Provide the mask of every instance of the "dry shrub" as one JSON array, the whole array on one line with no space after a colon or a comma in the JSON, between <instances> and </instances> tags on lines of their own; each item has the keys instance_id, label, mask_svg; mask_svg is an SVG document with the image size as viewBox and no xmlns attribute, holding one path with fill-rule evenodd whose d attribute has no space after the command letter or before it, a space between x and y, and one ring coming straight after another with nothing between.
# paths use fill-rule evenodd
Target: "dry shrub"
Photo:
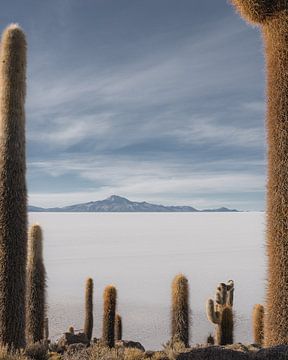
<instances>
[{"instance_id":1,"label":"dry shrub","mask_svg":"<svg viewBox=\"0 0 288 360\"><path fill-rule=\"evenodd\" d=\"M28 359L25 355L23 351L12 351L8 349L8 346L1 346L0 349L0 360L28 360Z\"/></svg>"},{"instance_id":2,"label":"dry shrub","mask_svg":"<svg viewBox=\"0 0 288 360\"><path fill-rule=\"evenodd\" d=\"M44 344L40 342L36 342L38 343L30 344L28 345L25 350L25 354L29 359L38 360L48 360L48 358L49 358L47 345Z\"/></svg>"}]
</instances>

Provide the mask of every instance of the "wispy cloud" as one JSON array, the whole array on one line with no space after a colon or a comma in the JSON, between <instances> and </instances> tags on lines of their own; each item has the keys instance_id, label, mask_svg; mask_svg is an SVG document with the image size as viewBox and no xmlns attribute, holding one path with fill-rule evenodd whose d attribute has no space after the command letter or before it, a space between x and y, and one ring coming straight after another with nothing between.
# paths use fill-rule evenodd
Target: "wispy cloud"
<instances>
[{"instance_id":1,"label":"wispy cloud","mask_svg":"<svg viewBox=\"0 0 288 360\"><path fill-rule=\"evenodd\" d=\"M78 17L73 4L66 5L57 13L55 27L63 29L59 33L59 39L50 37L45 33L49 45L56 47L48 52L35 36L31 58L27 105L29 164L28 170L31 200L43 198L56 205L63 193L61 204L67 203L79 194L83 194L83 201L92 194L101 197L114 193L146 199L190 203L194 198L203 204L215 201L213 194L219 194L219 206L222 198L225 204L242 204L239 194L247 198L247 208L263 208L264 174L264 139L263 62L261 52L261 41L259 35L242 24L223 0L221 12L201 12L201 22L193 11L191 19L186 16L185 6L191 8L192 4L181 5L181 11L176 18L167 9L173 9L174 4L166 5L162 26L158 20L152 25L144 21L141 29L133 21L138 8L127 4L121 9L117 7L108 12L104 3L100 10L127 31L124 37L117 33L121 27L107 29L106 19L95 23L94 19L77 34L78 22L73 25L64 15L67 10L71 18ZM91 31L98 35L91 41ZM153 4L148 0L145 7ZM189 19L188 26L183 19ZM47 193L55 195L46 198Z\"/></svg>"}]
</instances>

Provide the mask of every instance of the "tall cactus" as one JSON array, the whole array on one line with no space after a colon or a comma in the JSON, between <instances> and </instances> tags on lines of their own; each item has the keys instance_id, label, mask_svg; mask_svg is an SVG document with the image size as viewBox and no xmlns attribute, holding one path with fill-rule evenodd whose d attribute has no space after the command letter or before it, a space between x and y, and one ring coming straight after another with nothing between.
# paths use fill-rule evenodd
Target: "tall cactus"
<instances>
[{"instance_id":1,"label":"tall cactus","mask_svg":"<svg viewBox=\"0 0 288 360\"><path fill-rule=\"evenodd\" d=\"M263 346L264 340L264 306L260 304L256 304L253 309L253 329L254 343L258 345Z\"/></svg>"},{"instance_id":2,"label":"tall cactus","mask_svg":"<svg viewBox=\"0 0 288 360\"><path fill-rule=\"evenodd\" d=\"M122 319L120 315L118 314L117 313L115 320L115 340L118 341L122 340Z\"/></svg>"},{"instance_id":3,"label":"tall cactus","mask_svg":"<svg viewBox=\"0 0 288 360\"><path fill-rule=\"evenodd\" d=\"M268 284L265 311L265 345L270 346L280 344L288 344L288 256L288 232L287 219L288 197L288 120L288 35L288 2L284 0L231 0L241 15L250 22L255 23L260 26L265 44L267 79L267 105L268 151L267 218L267 243L268 265Z\"/></svg>"},{"instance_id":4,"label":"tall cactus","mask_svg":"<svg viewBox=\"0 0 288 360\"><path fill-rule=\"evenodd\" d=\"M12 24L3 33L1 42L0 65L0 194L0 344L5 344L18 348L25 346L25 301L26 279L27 231L27 208L25 175L26 171L25 150L25 112L24 107L26 88L26 42L24 33L18 25Z\"/></svg>"},{"instance_id":5,"label":"tall cactus","mask_svg":"<svg viewBox=\"0 0 288 360\"><path fill-rule=\"evenodd\" d=\"M234 330L233 313L232 309L233 307L234 287L234 283L231 279L227 284L221 283L218 285L215 297L215 301L211 299L208 300L206 308L207 317L210 321L216 325L215 343L218 345L225 345L233 343L233 328Z\"/></svg>"},{"instance_id":6,"label":"tall cactus","mask_svg":"<svg viewBox=\"0 0 288 360\"><path fill-rule=\"evenodd\" d=\"M89 341L91 341L93 329L93 280L94 279L88 278L86 282L85 297L85 315L84 332L86 335Z\"/></svg>"},{"instance_id":7,"label":"tall cactus","mask_svg":"<svg viewBox=\"0 0 288 360\"><path fill-rule=\"evenodd\" d=\"M36 224L31 226L29 233L28 248L27 278L27 288L26 311L26 331L27 341L30 343L38 342L44 339L46 308L46 298L45 294L46 284L46 273L43 258L42 229L39 225Z\"/></svg>"},{"instance_id":8,"label":"tall cactus","mask_svg":"<svg viewBox=\"0 0 288 360\"><path fill-rule=\"evenodd\" d=\"M171 317L172 335L172 339L176 340L180 340L187 348L189 345L189 327L190 323L189 318L189 292L188 279L182 274L178 274L174 279L172 283L172 304Z\"/></svg>"},{"instance_id":9,"label":"tall cactus","mask_svg":"<svg viewBox=\"0 0 288 360\"><path fill-rule=\"evenodd\" d=\"M102 339L106 346L110 347L110 348L114 347L115 343L115 319L116 309L117 293L116 288L112 285L110 285L105 288L103 296L104 303L103 316L103 329Z\"/></svg>"}]
</instances>

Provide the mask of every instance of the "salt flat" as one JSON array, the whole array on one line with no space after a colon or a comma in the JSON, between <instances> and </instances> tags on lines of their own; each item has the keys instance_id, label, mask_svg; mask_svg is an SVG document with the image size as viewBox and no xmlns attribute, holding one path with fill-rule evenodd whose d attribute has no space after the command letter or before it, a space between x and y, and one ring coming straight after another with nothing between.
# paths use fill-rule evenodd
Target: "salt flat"
<instances>
[{"instance_id":1,"label":"salt flat","mask_svg":"<svg viewBox=\"0 0 288 360\"><path fill-rule=\"evenodd\" d=\"M83 305L85 280L88 276L94 279L95 292L94 297L94 336L99 337L101 332L102 302L102 293L106 284L113 284L117 285L119 302L118 311L123 316L124 330L124 338L141 341L146 348L157 348L169 339L169 321L170 287L173 276L182 271L188 278L190 285L190 301L192 313L191 343L203 342L214 327L205 317L205 301L214 294L217 283L231 279L235 280L235 293L236 341L251 342L251 312L254 304L263 302L265 287L265 213L252 212L242 213L29 213L29 224L37 222L42 226L44 233L44 251L48 280L48 292L50 332L53 337L57 337L72 324L77 330L83 327Z\"/></svg>"}]
</instances>

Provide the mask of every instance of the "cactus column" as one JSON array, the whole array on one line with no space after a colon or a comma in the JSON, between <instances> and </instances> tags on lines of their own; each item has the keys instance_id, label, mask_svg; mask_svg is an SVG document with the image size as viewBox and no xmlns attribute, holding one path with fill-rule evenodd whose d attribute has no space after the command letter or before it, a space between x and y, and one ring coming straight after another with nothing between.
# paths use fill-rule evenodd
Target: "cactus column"
<instances>
[{"instance_id":1,"label":"cactus column","mask_svg":"<svg viewBox=\"0 0 288 360\"><path fill-rule=\"evenodd\" d=\"M25 181L26 166L25 161L25 113L24 108L26 85L25 87L26 59L26 46L25 35L17 25L12 24L3 32L1 43L0 66L0 192L0 343L17 348L25 346L25 305L27 234L26 182Z\"/></svg>"},{"instance_id":2,"label":"cactus column","mask_svg":"<svg viewBox=\"0 0 288 360\"><path fill-rule=\"evenodd\" d=\"M265 345L270 346L280 344L288 344L288 222L288 2L284 0L231 0L241 15L250 22L260 25L264 39L265 45L267 76L267 107L268 149L267 223L268 283L265 311Z\"/></svg>"},{"instance_id":3,"label":"cactus column","mask_svg":"<svg viewBox=\"0 0 288 360\"><path fill-rule=\"evenodd\" d=\"M108 285L104 290L103 299L104 303L103 316L103 320L102 339L106 346L110 347L110 348L114 347L115 343L115 320L116 310L117 292L116 288L112 285Z\"/></svg>"},{"instance_id":4,"label":"cactus column","mask_svg":"<svg viewBox=\"0 0 288 360\"><path fill-rule=\"evenodd\" d=\"M85 295L85 314L84 331L90 343L92 337L93 327L93 279L89 278L88 278L86 282Z\"/></svg>"},{"instance_id":5,"label":"cactus column","mask_svg":"<svg viewBox=\"0 0 288 360\"><path fill-rule=\"evenodd\" d=\"M188 280L184 275L180 274L173 279L172 286L172 299L171 320L172 340L177 341L182 341L187 348L189 345L189 291Z\"/></svg>"},{"instance_id":6,"label":"cactus column","mask_svg":"<svg viewBox=\"0 0 288 360\"><path fill-rule=\"evenodd\" d=\"M42 231L39 225L35 224L31 228L29 233L27 275L27 296L26 319L26 331L27 341L30 343L38 342L44 339L46 308L46 298L45 294L46 282L46 273L43 261Z\"/></svg>"}]
</instances>

